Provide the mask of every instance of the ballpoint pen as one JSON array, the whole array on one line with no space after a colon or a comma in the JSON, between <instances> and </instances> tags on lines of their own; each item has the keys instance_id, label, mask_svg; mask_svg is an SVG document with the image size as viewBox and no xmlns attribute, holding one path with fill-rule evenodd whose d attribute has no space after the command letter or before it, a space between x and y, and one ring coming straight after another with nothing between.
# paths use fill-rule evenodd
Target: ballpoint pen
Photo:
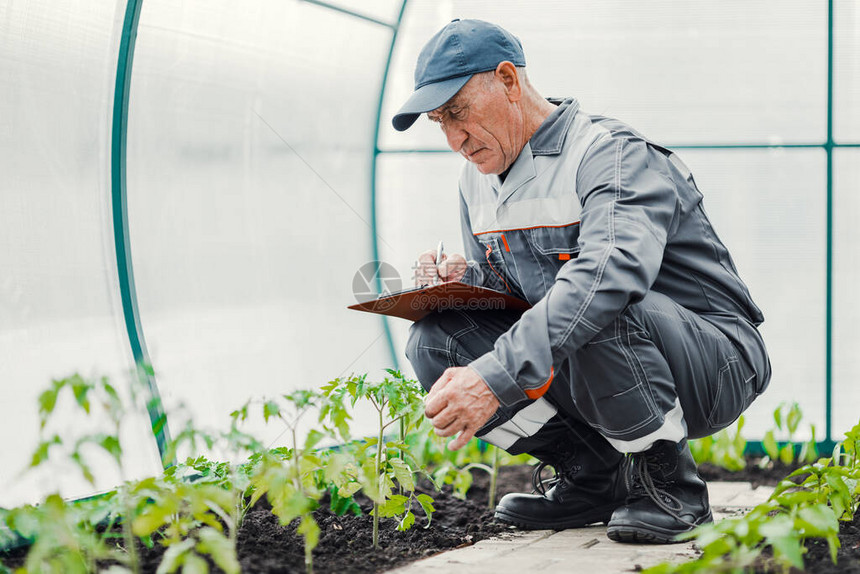
<instances>
[{"instance_id":1,"label":"ballpoint pen","mask_svg":"<svg viewBox=\"0 0 860 574\"><path fill-rule=\"evenodd\" d=\"M436 257L435 261L437 268L437 277L435 281L436 284L442 282L442 278L438 274L438 266L441 262L443 254L443 242L440 240L437 247Z\"/></svg>"}]
</instances>

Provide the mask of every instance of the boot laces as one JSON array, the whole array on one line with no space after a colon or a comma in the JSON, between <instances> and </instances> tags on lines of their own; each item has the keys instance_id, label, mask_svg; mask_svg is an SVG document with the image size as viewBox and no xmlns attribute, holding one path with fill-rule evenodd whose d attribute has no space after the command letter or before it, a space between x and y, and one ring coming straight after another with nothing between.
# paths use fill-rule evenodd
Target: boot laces
<instances>
[{"instance_id":1,"label":"boot laces","mask_svg":"<svg viewBox=\"0 0 860 574\"><path fill-rule=\"evenodd\" d=\"M647 457L641 455L632 457L634 467L632 473L625 473L625 480L630 494L634 496L646 495L662 510L679 521L694 528L694 523L682 517L679 512L684 508L682 502L676 497L665 490L662 480L655 481L651 473L661 473L661 460L656 457ZM632 474L632 483L630 478Z\"/></svg>"},{"instance_id":2,"label":"boot laces","mask_svg":"<svg viewBox=\"0 0 860 574\"><path fill-rule=\"evenodd\" d=\"M542 477L543 470L549 465L545 462L540 462L535 468L532 477L532 484L535 492L538 492L542 495L546 495L546 491L556 485L560 480L557 470L555 471L554 476L545 480Z\"/></svg>"},{"instance_id":3,"label":"boot laces","mask_svg":"<svg viewBox=\"0 0 860 574\"><path fill-rule=\"evenodd\" d=\"M570 466L570 468L566 468L562 465L555 465L545 462L540 462L535 468L532 477L532 483L534 491L539 493L545 496L548 490L556 486L566 477L570 480L575 473L580 468L576 466ZM552 467L554 471L554 475L549 478L542 478L543 470L548 466Z\"/></svg>"}]
</instances>

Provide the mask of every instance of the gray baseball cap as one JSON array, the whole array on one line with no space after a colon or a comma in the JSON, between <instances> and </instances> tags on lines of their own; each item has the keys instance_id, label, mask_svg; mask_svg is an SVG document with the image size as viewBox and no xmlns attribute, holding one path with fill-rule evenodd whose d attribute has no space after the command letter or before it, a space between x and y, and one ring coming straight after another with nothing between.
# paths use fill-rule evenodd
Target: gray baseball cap
<instances>
[{"instance_id":1,"label":"gray baseball cap","mask_svg":"<svg viewBox=\"0 0 860 574\"><path fill-rule=\"evenodd\" d=\"M406 131L421 114L442 106L462 88L474 74L495 69L502 61L509 61L518 67L525 66L525 59L521 43L516 37L497 25L483 21L470 19L463 20L455 19L432 37L424 47L419 55L415 71L415 88L412 95L393 118L391 122L397 131Z\"/></svg>"}]
</instances>

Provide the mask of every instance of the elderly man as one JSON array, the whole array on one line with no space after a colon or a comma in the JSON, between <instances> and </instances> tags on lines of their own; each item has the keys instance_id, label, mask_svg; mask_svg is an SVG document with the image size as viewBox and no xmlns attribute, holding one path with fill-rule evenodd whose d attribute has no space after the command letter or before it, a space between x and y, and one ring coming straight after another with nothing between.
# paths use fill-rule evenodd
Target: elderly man
<instances>
[{"instance_id":1,"label":"elderly man","mask_svg":"<svg viewBox=\"0 0 860 574\"><path fill-rule=\"evenodd\" d=\"M607 521L611 540L667 543L694 527L712 520L706 485L697 472L686 439L709 435L731 424L769 384L771 366L757 326L764 320L702 207L702 197L690 173L677 156L617 120L585 113L575 99L543 99L528 81L520 40L498 26L476 20L454 20L428 41L417 61L414 92L392 121L396 130L407 130L422 113L438 124L452 149L468 160L460 177L461 220L466 256L451 255L438 262L431 251L420 256L427 277L489 286L523 298L533 305L527 312L459 310L433 314L413 325L406 353L428 394L425 413L441 436L457 436L448 447L458 449L475 435L512 453L528 452L542 461L535 481L538 493L505 495L496 509L496 517L524 528L566 528ZM557 471L551 490L539 480L539 471L547 463Z\"/></svg>"}]
</instances>

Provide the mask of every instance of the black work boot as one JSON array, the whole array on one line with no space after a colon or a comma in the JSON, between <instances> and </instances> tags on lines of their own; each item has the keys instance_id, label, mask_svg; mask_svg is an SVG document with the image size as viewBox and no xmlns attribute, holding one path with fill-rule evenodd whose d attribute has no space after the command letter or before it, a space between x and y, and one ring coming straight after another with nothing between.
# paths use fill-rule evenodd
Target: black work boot
<instances>
[{"instance_id":1,"label":"black work boot","mask_svg":"<svg viewBox=\"0 0 860 574\"><path fill-rule=\"evenodd\" d=\"M622 474L624 470L623 456L602 439L595 444L570 446L566 444L566 452L531 452L542 461L536 468L533 477L533 483L538 494L509 493L500 500L495 510L495 518L526 529L561 529L581 527L597 522L607 522L615 509L624 504L626 496L626 482ZM556 477L548 481L541 481L540 473L547 464L554 466Z\"/></svg>"},{"instance_id":2,"label":"black work boot","mask_svg":"<svg viewBox=\"0 0 860 574\"><path fill-rule=\"evenodd\" d=\"M607 534L610 539L620 542L633 542L668 543L679 542L676 537L702 524L713 521L709 505L706 483L699 476L686 440L679 443L661 440L644 452L631 455L632 472L628 475L631 482L628 486L629 492L626 504L614 512L608 524Z\"/></svg>"}]
</instances>

